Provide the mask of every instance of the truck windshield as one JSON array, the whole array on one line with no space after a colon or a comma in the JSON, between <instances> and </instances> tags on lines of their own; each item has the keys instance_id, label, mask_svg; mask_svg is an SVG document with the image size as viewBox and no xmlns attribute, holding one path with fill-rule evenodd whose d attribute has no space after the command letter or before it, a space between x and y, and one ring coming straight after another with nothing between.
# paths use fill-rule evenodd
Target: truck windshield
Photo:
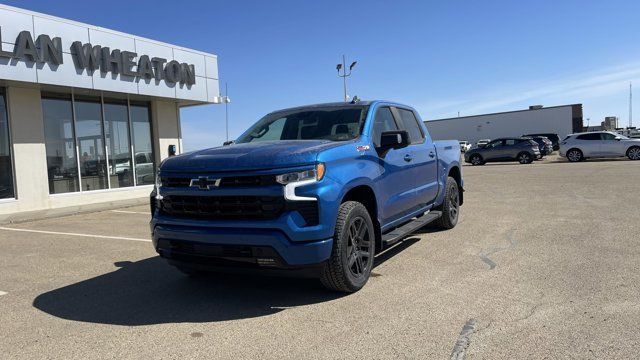
<instances>
[{"instance_id":1,"label":"truck windshield","mask_svg":"<svg viewBox=\"0 0 640 360\"><path fill-rule=\"evenodd\" d=\"M260 120L242 135L235 143L243 143L263 141L294 140L319 140L342 141L350 140L359 136L362 128L362 124L366 115L366 106L354 106L350 107L333 107L300 109L269 114Z\"/></svg>"}]
</instances>

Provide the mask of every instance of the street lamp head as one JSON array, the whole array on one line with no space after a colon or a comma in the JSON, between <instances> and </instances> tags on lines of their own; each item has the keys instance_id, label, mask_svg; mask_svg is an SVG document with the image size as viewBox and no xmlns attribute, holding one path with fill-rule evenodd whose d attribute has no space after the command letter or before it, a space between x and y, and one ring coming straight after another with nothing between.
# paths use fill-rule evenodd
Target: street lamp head
<instances>
[{"instance_id":1,"label":"street lamp head","mask_svg":"<svg viewBox=\"0 0 640 360\"><path fill-rule=\"evenodd\" d=\"M355 66L357 63L357 61L355 61L350 65L349 69L352 70Z\"/></svg>"},{"instance_id":2,"label":"street lamp head","mask_svg":"<svg viewBox=\"0 0 640 360\"><path fill-rule=\"evenodd\" d=\"M339 71L342 69L342 64L337 64L336 68L338 72Z\"/></svg>"}]
</instances>

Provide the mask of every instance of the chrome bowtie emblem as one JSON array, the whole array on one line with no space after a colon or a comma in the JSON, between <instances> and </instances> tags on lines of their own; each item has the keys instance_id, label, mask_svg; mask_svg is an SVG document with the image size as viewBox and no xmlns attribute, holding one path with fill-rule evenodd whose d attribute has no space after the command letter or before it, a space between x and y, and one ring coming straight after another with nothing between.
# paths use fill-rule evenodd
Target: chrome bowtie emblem
<instances>
[{"instance_id":1,"label":"chrome bowtie emblem","mask_svg":"<svg viewBox=\"0 0 640 360\"><path fill-rule=\"evenodd\" d=\"M212 188L213 187L219 187L221 180L222 179L212 179L205 176L201 176L190 181L190 187L196 187L202 190L207 190Z\"/></svg>"}]
</instances>

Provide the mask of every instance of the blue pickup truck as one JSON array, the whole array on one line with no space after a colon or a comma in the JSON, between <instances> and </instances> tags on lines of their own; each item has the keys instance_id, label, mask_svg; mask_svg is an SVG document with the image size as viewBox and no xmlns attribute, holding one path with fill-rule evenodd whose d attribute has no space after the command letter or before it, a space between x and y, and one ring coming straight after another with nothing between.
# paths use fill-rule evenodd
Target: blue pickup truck
<instances>
[{"instance_id":1,"label":"blue pickup truck","mask_svg":"<svg viewBox=\"0 0 640 360\"><path fill-rule=\"evenodd\" d=\"M355 292L366 284L374 264L374 255L430 223L448 230L456 225L463 200L463 182L460 163L460 150L458 141L433 141L416 111L409 106L383 101L354 102L311 105L276 111L266 115L231 144L168 158L160 165L150 203L153 216L150 224L154 246L157 252L180 270L190 275L208 271L251 268L274 273L291 273L317 277L329 289L345 292Z\"/></svg>"}]
</instances>

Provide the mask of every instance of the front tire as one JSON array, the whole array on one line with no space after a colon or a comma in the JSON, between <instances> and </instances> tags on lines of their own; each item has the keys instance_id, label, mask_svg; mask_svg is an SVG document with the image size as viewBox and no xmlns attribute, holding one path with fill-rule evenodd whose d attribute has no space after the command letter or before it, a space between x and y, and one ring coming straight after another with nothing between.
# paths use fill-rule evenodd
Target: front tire
<instances>
[{"instance_id":1,"label":"front tire","mask_svg":"<svg viewBox=\"0 0 640 360\"><path fill-rule=\"evenodd\" d=\"M632 146L627 152L627 157L631 160L640 160L640 147L636 146Z\"/></svg>"},{"instance_id":2,"label":"front tire","mask_svg":"<svg viewBox=\"0 0 640 360\"><path fill-rule=\"evenodd\" d=\"M360 290L368 281L374 263L375 235L373 224L370 216L363 204L355 201L348 201L341 204L339 211L333 239L333 245L332 252L322 271L320 280L325 287L331 290L350 293Z\"/></svg>"},{"instance_id":3,"label":"front tire","mask_svg":"<svg viewBox=\"0 0 640 360\"><path fill-rule=\"evenodd\" d=\"M442 211L442 216L436 223L437 226L444 229L451 229L455 227L458 221L460 205L460 196L457 182L452 177L448 177L447 179L444 202L438 209L438 210Z\"/></svg>"},{"instance_id":4,"label":"front tire","mask_svg":"<svg viewBox=\"0 0 640 360\"><path fill-rule=\"evenodd\" d=\"M484 165L484 162L481 156L477 154L475 154L471 156L470 161L472 165L476 166L480 165Z\"/></svg>"},{"instance_id":5,"label":"front tire","mask_svg":"<svg viewBox=\"0 0 640 360\"><path fill-rule=\"evenodd\" d=\"M571 162L579 162L583 160L584 159L582 151L578 149L570 149L566 154L567 159Z\"/></svg>"}]
</instances>

